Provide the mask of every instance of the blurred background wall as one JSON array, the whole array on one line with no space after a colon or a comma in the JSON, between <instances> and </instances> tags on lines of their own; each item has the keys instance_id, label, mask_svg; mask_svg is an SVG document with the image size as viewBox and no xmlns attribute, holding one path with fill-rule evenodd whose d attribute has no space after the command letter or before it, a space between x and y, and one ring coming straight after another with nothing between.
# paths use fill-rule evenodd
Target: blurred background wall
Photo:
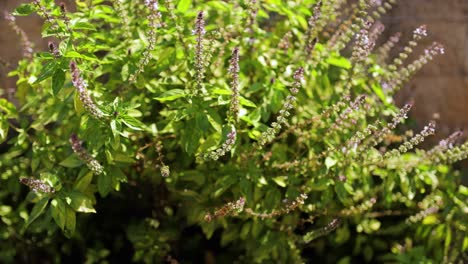
<instances>
[{"instance_id":1,"label":"blurred background wall","mask_svg":"<svg viewBox=\"0 0 468 264\"><path fill-rule=\"evenodd\" d=\"M22 56L22 47L20 44L20 38L12 29L4 17L4 12L11 12L15 7L24 2L30 2L26 0L0 0L0 89L6 90L11 92L14 89L16 80L12 78L7 78L7 74L10 70L14 69L17 64L17 62ZM45 47L44 42L41 38L40 32L42 21L36 14L28 17L17 17L16 22L20 28L24 30L28 36L29 40L35 44L35 50L41 50Z\"/></svg>"},{"instance_id":2,"label":"blurred background wall","mask_svg":"<svg viewBox=\"0 0 468 264\"><path fill-rule=\"evenodd\" d=\"M445 45L446 55L437 57L431 64L425 66L396 97L398 103L402 104L410 100L414 100L415 106L411 113L412 117L416 120L418 126L422 126L429 120L438 118L438 130L437 135L433 140L437 140L458 129L464 129L468 134L468 0L400 0L398 5L382 21L386 26L387 37L396 32L403 32L402 44L412 35L412 31L421 24L427 24L429 35L422 43L418 52L422 52L422 48L429 45L435 40ZM22 53L19 38L1 16L0 25L0 59L10 64L10 69L14 68ZM36 15L16 18L18 25L26 31L31 41L35 43L35 50L46 50L46 40L41 39L40 35L41 19ZM7 89L15 89L15 79L5 77L9 67L1 66L0 71L0 88ZM11 11L18 5L27 0L0 0L0 10ZM73 0L63 1L70 6Z\"/></svg>"},{"instance_id":3,"label":"blurred background wall","mask_svg":"<svg viewBox=\"0 0 468 264\"><path fill-rule=\"evenodd\" d=\"M386 35L401 31L404 35L403 42L409 38L413 29L423 24L427 25L429 35L422 42L418 51L422 52L423 46L428 46L434 41L442 43L445 47L445 55L437 57L434 61L425 66L406 86L396 97L397 101L401 104L412 98L416 102L411 114L418 122L418 126L422 126L426 121L438 118L437 138L446 136L457 129L464 129L468 135L468 0L400 0L397 6L383 21L387 28Z\"/></svg>"}]
</instances>

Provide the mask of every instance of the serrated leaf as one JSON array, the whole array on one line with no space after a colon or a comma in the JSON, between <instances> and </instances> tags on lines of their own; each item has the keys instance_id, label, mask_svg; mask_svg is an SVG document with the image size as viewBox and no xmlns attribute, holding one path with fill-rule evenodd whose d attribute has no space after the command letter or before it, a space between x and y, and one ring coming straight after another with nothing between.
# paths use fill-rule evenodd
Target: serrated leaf
<instances>
[{"instance_id":1,"label":"serrated leaf","mask_svg":"<svg viewBox=\"0 0 468 264\"><path fill-rule=\"evenodd\" d=\"M172 101L182 97L184 97L187 95L184 90L180 89L174 89L167 91L162 94L159 97L153 98L161 102Z\"/></svg>"},{"instance_id":2,"label":"serrated leaf","mask_svg":"<svg viewBox=\"0 0 468 264\"><path fill-rule=\"evenodd\" d=\"M127 115L122 115L121 117L120 115L120 120L128 127L134 130L143 130L143 129L145 126L142 122L135 118Z\"/></svg>"},{"instance_id":3,"label":"serrated leaf","mask_svg":"<svg viewBox=\"0 0 468 264\"><path fill-rule=\"evenodd\" d=\"M273 181L277 184L282 187L286 187L287 183L286 185L286 181L288 177L286 176L279 176L274 178L273 177Z\"/></svg>"},{"instance_id":4,"label":"serrated leaf","mask_svg":"<svg viewBox=\"0 0 468 264\"><path fill-rule=\"evenodd\" d=\"M327 63L335 66L346 69L350 69L351 68L351 64L350 61L345 58L341 57L330 57L327 59Z\"/></svg>"},{"instance_id":5,"label":"serrated leaf","mask_svg":"<svg viewBox=\"0 0 468 264\"><path fill-rule=\"evenodd\" d=\"M281 194L279 190L275 187L273 188L268 190L265 196L264 203L266 209L271 210L272 210L277 207L281 199Z\"/></svg>"},{"instance_id":6,"label":"serrated leaf","mask_svg":"<svg viewBox=\"0 0 468 264\"><path fill-rule=\"evenodd\" d=\"M64 167L73 168L78 167L84 164L79 158L76 154L73 153L64 160L58 164Z\"/></svg>"},{"instance_id":7,"label":"serrated leaf","mask_svg":"<svg viewBox=\"0 0 468 264\"><path fill-rule=\"evenodd\" d=\"M240 97L239 100L240 104L244 106L255 108L258 107L253 102L243 97Z\"/></svg>"},{"instance_id":8,"label":"serrated leaf","mask_svg":"<svg viewBox=\"0 0 468 264\"><path fill-rule=\"evenodd\" d=\"M45 183L52 187L57 191L61 189L61 183L60 179L56 174L48 172L43 172L41 173L40 174L40 179Z\"/></svg>"},{"instance_id":9,"label":"serrated leaf","mask_svg":"<svg viewBox=\"0 0 468 264\"><path fill-rule=\"evenodd\" d=\"M63 231L65 236L70 237L74 233L76 225L76 214L70 206L66 202L58 198L56 198L51 201L51 214L53 218L56 223Z\"/></svg>"},{"instance_id":10,"label":"serrated leaf","mask_svg":"<svg viewBox=\"0 0 468 264\"><path fill-rule=\"evenodd\" d=\"M13 118L17 116L17 111L15 106L10 102L6 99L2 98L0 98L0 110L4 113L7 118Z\"/></svg>"},{"instance_id":11,"label":"serrated leaf","mask_svg":"<svg viewBox=\"0 0 468 264\"><path fill-rule=\"evenodd\" d=\"M65 226L65 208L66 204L60 199L56 199L58 198L51 200L51 208L50 206L51 214L52 216L57 225L63 230Z\"/></svg>"},{"instance_id":12,"label":"serrated leaf","mask_svg":"<svg viewBox=\"0 0 468 264\"><path fill-rule=\"evenodd\" d=\"M120 182L127 182L127 177L118 166L112 166L109 170L109 172L112 176L112 185L114 189L118 191L120 188Z\"/></svg>"},{"instance_id":13,"label":"serrated leaf","mask_svg":"<svg viewBox=\"0 0 468 264\"><path fill-rule=\"evenodd\" d=\"M325 161L325 164L327 168L328 169L332 167L337 164L337 160L334 159L330 157L327 157Z\"/></svg>"},{"instance_id":14,"label":"serrated leaf","mask_svg":"<svg viewBox=\"0 0 468 264\"><path fill-rule=\"evenodd\" d=\"M231 95L232 93L232 91L227 89L216 88L211 91L211 92L215 94L222 95Z\"/></svg>"},{"instance_id":15,"label":"serrated leaf","mask_svg":"<svg viewBox=\"0 0 468 264\"><path fill-rule=\"evenodd\" d=\"M75 92L74 99L74 107L77 114L80 114L84 112L85 111L84 106L80 99L79 94L78 92Z\"/></svg>"},{"instance_id":16,"label":"serrated leaf","mask_svg":"<svg viewBox=\"0 0 468 264\"><path fill-rule=\"evenodd\" d=\"M7 138L9 127L8 121L0 116L0 143L4 142Z\"/></svg>"},{"instance_id":17,"label":"serrated leaf","mask_svg":"<svg viewBox=\"0 0 468 264\"><path fill-rule=\"evenodd\" d=\"M88 55L79 53L75 51L69 51L65 53L64 57L67 58L79 58L87 60L94 61L98 60L98 58L93 55Z\"/></svg>"},{"instance_id":18,"label":"serrated leaf","mask_svg":"<svg viewBox=\"0 0 468 264\"><path fill-rule=\"evenodd\" d=\"M248 223L244 223L241 229L240 234L241 235L239 235L241 239L245 240L247 237L249 235L252 224L251 222L246 222Z\"/></svg>"},{"instance_id":19,"label":"serrated leaf","mask_svg":"<svg viewBox=\"0 0 468 264\"><path fill-rule=\"evenodd\" d=\"M77 179L74 185L74 189L75 189L82 192L86 191L87 188L91 182L93 178L93 172L91 171L89 171L81 177Z\"/></svg>"},{"instance_id":20,"label":"serrated leaf","mask_svg":"<svg viewBox=\"0 0 468 264\"><path fill-rule=\"evenodd\" d=\"M98 190L101 196L104 197L112 190L112 175L111 175L108 173L103 173L98 176L97 183Z\"/></svg>"},{"instance_id":21,"label":"serrated leaf","mask_svg":"<svg viewBox=\"0 0 468 264\"><path fill-rule=\"evenodd\" d=\"M93 200L89 197L83 193L78 191L71 191L65 195L67 203L77 212L88 213L96 213L96 211L93 206Z\"/></svg>"},{"instance_id":22,"label":"serrated leaf","mask_svg":"<svg viewBox=\"0 0 468 264\"><path fill-rule=\"evenodd\" d=\"M64 71L60 69L56 69L56 70L52 77L52 92L55 97L58 93L59 93L63 86L65 81L65 73Z\"/></svg>"},{"instance_id":23,"label":"serrated leaf","mask_svg":"<svg viewBox=\"0 0 468 264\"><path fill-rule=\"evenodd\" d=\"M35 11L35 7L31 4L29 3L25 3L27 4L22 4L15 9L12 14L15 16L27 16L29 15Z\"/></svg>"},{"instance_id":24,"label":"serrated leaf","mask_svg":"<svg viewBox=\"0 0 468 264\"><path fill-rule=\"evenodd\" d=\"M192 4L192 0L180 0L177 6L177 11L183 13L184 13L189 9Z\"/></svg>"},{"instance_id":25,"label":"serrated leaf","mask_svg":"<svg viewBox=\"0 0 468 264\"><path fill-rule=\"evenodd\" d=\"M48 197L44 197L35 204L24 226L24 230L25 229L36 219L41 215L46 207L47 207L49 199Z\"/></svg>"},{"instance_id":26,"label":"serrated leaf","mask_svg":"<svg viewBox=\"0 0 468 264\"><path fill-rule=\"evenodd\" d=\"M55 61L52 61L48 62L43 66L39 75L35 81L34 82L34 83L38 83L53 76L54 72L55 73L57 66L56 62Z\"/></svg>"},{"instance_id":27,"label":"serrated leaf","mask_svg":"<svg viewBox=\"0 0 468 264\"><path fill-rule=\"evenodd\" d=\"M72 24L72 29L82 29L96 31L96 27L91 24L92 23L84 22L78 22L73 25Z\"/></svg>"}]
</instances>

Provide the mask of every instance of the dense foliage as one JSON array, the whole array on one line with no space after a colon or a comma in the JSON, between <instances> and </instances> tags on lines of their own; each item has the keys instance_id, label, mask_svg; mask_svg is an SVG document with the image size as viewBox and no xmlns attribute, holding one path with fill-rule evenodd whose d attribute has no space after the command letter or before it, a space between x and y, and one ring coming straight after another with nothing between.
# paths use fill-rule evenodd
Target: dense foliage
<instances>
[{"instance_id":1,"label":"dense foliage","mask_svg":"<svg viewBox=\"0 0 468 264\"><path fill-rule=\"evenodd\" d=\"M364 1L347 4L345 0L259 1L179 1L77 0L75 13L51 0L35 0L20 6L7 18L20 36L27 55L9 75L18 77L15 104L0 98L0 138L3 142L0 158L1 181L0 194L0 261L26 263L109 262L180 263L301 263L320 259L321 263L380 262L419 263L463 262L468 246L466 213L468 189L460 184L459 173L451 169L451 164L468 157L468 143L460 143L461 132L457 132L430 150L415 149L418 144L435 132L436 124L429 119L420 132L412 133L404 123L412 102L399 109L392 101L392 95L422 66L444 51L436 42L417 55L417 42L428 34L424 25L416 29L409 43L398 44L400 35L396 34L378 48L374 47L384 28L377 20L394 5L394 1ZM43 37L50 39L48 51L33 51L27 37L15 24L15 16L25 16L35 12L44 18ZM393 47L403 47L395 59L389 57ZM416 60L405 62L414 51Z\"/></svg>"}]
</instances>

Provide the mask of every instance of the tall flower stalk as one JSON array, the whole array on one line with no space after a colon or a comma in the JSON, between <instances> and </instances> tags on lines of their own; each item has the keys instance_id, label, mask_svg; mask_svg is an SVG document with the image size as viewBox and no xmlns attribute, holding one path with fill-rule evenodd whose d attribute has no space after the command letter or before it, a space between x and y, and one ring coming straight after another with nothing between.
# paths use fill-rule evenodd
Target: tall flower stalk
<instances>
[{"instance_id":1,"label":"tall flower stalk","mask_svg":"<svg viewBox=\"0 0 468 264\"><path fill-rule=\"evenodd\" d=\"M334 218L333 220L329 222L326 226L323 227L312 231L307 233L303 238L305 243L308 243L320 237L328 234L338 228L341 223L341 220L338 218Z\"/></svg>"},{"instance_id":2,"label":"tall flower stalk","mask_svg":"<svg viewBox=\"0 0 468 264\"><path fill-rule=\"evenodd\" d=\"M402 108L400 110L393 118L391 122L386 126L379 130L375 131L364 145L360 146L362 148L373 147L375 146L384 140L385 136L389 135L397 126L397 125L401 123L406 119L409 117L407 116L413 105L409 103Z\"/></svg>"},{"instance_id":3,"label":"tall flower stalk","mask_svg":"<svg viewBox=\"0 0 468 264\"><path fill-rule=\"evenodd\" d=\"M227 112L228 123L231 129L228 133L224 142L220 147L204 155L204 159L211 159L216 160L223 156L231 150L236 142L237 134L235 126L238 122L239 108L239 70L240 72L239 63L239 47L235 47L232 52L232 56L230 60L229 72L231 76L231 90L232 92L230 106L228 113Z\"/></svg>"},{"instance_id":4,"label":"tall flower stalk","mask_svg":"<svg viewBox=\"0 0 468 264\"><path fill-rule=\"evenodd\" d=\"M291 44L291 40L293 36L292 31L288 31L288 32L284 34L284 35L281 39L278 45L279 48L282 49L286 51L290 48Z\"/></svg>"},{"instance_id":5,"label":"tall flower stalk","mask_svg":"<svg viewBox=\"0 0 468 264\"><path fill-rule=\"evenodd\" d=\"M288 123L287 119L290 115L290 110L294 108L293 103L297 100L296 96L299 91L299 89L302 85L301 83L304 77L304 70L302 67L295 71L293 76L294 82L290 90L291 95L287 96L282 108L279 112L279 114L276 119L276 122L272 123L270 128L267 129L267 131L263 132L258 142L260 146L262 146L272 141L281 129L283 125L287 125Z\"/></svg>"},{"instance_id":6,"label":"tall flower stalk","mask_svg":"<svg viewBox=\"0 0 468 264\"><path fill-rule=\"evenodd\" d=\"M16 18L12 15L5 11L4 16L10 26L20 38L21 40L21 44L23 47L23 57L29 59L33 58L32 57L33 49L33 45L29 40L27 35L24 30L21 29L16 23Z\"/></svg>"},{"instance_id":7,"label":"tall flower stalk","mask_svg":"<svg viewBox=\"0 0 468 264\"><path fill-rule=\"evenodd\" d=\"M369 21L364 21L363 26L360 30L356 37L356 44L353 50L352 54L351 59L355 64L360 62L366 59L369 55L375 46L375 42L376 40L375 35L370 34L370 30L373 24Z\"/></svg>"},{"instance_id":8,"label":"tall flower stalk","mask_svg":"<svg viewBox=\"0 0 468 264\"><path fill-rule=\"evenodd\" d=\"M397 45L400 40L401 36L401 32L397 32L386 41L381 47L377 49L376 53L379 55L378 59L381 64L385 63L385 62L389 55L391 50Z\"/></svg>"},{"instance_id":9,"label":"tall flower stalk","mask_svg":"<svg viewBox=\"0 0 468 264\"><path fill-rule=\"evenodd\" d=\"M33 192L50 193L54 193L55 191L55 189L44 182L38 179L23 177L18 181L23 184L29 187Z\"/></svg>"},{"instance_id":10,"label":"tall flower stalk","mask_svg":"<svg viewBox=\"0 0 468 264\"><path fill-rule=\"evenodd\" d=\"M290 213L292 211L296 210L298 207L303 205L308 197L306 194L303 193L298 196L293 201L287 202L286 200L286 204L282 207L280 209L274 210L269 213L259 213L250 208L248 208L244 209L245 213L251 216L258 217L262 219L271 218L279 216Z\"/></svg>"},{"instance_id":11,"label":"tall flower stalk","mask_svg":"<svg viewBox=\"0 0 468 264\"><path fill-rule=\"evenodd\" d=\"M158 139L155 146L155 149L158 156L157 158L158 162L157 167L159 167L160 171L162 177L166 177L165 178L170 176L170 168L169 166L165 164L163 160L164 156L162 152L163 146L161 140Z\"/></svg>"},{"instance_id":12,"label":"tall flower stalk","mask_svg":"<svg viewBox=\"0 0 468 264\"><path fill-rule=\"evenodd\" d=\"M57 47L55 43L51 41L49 41L48 44L49 51L55 58L59 58L61 56L60 52Z\"/></svg>"},{"instance_id":13,"label":"tall flower stalk","mask_svg":"<svg viewBox=\"0 0 468 264\"><path fill-rule=\"evenodd\" d=\"M230 123L236 124L238 120L239 110L239 70L240 72L239 63L239 47L235 47L232 52L232 56L230 60L229 72L231 76L231 90L232 92L229 112L228 115L228 119Z\"/></svg>"},{"instance_id":14,"label":"tall flower stalk","mask_svg":"<svg viewBox=\"0 0 468 264\"><path fill-rule=\"evenodd\" d=\"M399 71L395 72L389 80L389 84L390 93L394 93L400 89L405 81L406 81L412 76L426 64L430 61L434 59L435 56L441 55L445 53L444 47L440 43L434 42L432 45L424 50L424 54L420 55L417 59L412 62L405 67L402 67Z\"/></svg>"},{"instance_id":15,"label":"tall flower stalk","mask_svg":"<svg viewBox=\"0 0 468 264\"><path fill-rule=\"evenodd\" d=\"M157 0L145 0L145 6L149 9L149 13L147 17L149 23L148 25L149 29L147 35L148 33L148 45L143 53L138 65L136 72L129 77L129 82L136 82L137 77L140 73L144 72L144 68L149 62L152 57L151 53L154 49L156 44L157 36L156 32L158 28L162 26L161 15L159 9L159 5Z\"/></svg>"},{"instance_id":16,"label":"tall flower stalk","mask_svg":"<svg viewBox=\"0 0 468 264\"><path fill-rule=\"evenodd\" d=\"M126 1L127 0L114 0L114 3L115 9L118 13L121 20L122 25L123 29L123 33L126 38L130 38L131 36L130 22L129 18L130 19L128 11L128 7Z\"/></svg>"},{"instance_id":17,"label":"tall flower stalk","mask_svg":"<svg viewBox=\"0 0 468 264\"><path fill-rule=\"evenodd\" d=\"M250 0L248 4L248 12L247 31L249 34L249 40L248 42L250 45L253 44L254 40L254 36L256 24L256 20L258 12L257 0Z\"/></svg>"},{"instance_id":18,"label":"tall flower stalk","mask_svg":"<svg viewBox=\"0 0 468 264\"><path fill-rule=\"evenodd\" d=\"M419 41L425 37L427 36L427 29L426 25L421 25L421 26L414 30L412 39L408 42L408 44L404 49L403 51L399 53L398 57L393 60L392 64L388 66L388 68L391 72L389 73L391 74L389 78L391 78L395 75L398 68L398 67L402 66L404 62L413 51L415 47L417 47Z\"/></svg>"},{"instance_id":19,"label":"tall flower stalk","mask_svg":"<svg viewBox=\"0 0 468 264\"><path fill-rule=\"evenodd\" d=\"M214 213L207 213L204 218L205 221L209 222L218 218L222 218L223 217L236 215L241 212L243 211L245 203L245 198L241 196L238 200L225 204L224 206L214 211Z\"/></svg>"},{"instance_id":20,"label":"tall flower stalk","mask_svg":"<svg viewBox=\"0 0 468 264\"><path fill-rule=\"evenodd\" d=\"M196 19L194 33L196 37L195 52L195 66L196 74L195 72L196 85L194 90L192 91L193 95L197 95L202 92L205 67L204 52L204 35L206 34L204 16L204 12L200 11L198 14Z\"/></svg>"},{"instance_id":21,"label":"tall flower stalk","mask_svg":"<svg viewBox=\"0 0 468 264\"><path fill-rule=\"evenodd\" d=\"M461 131L457 131L453 133L449 136L449 137L440 141L438 145L434 147L425 154L428 156L432 156L447 150L453 148L458 140L463 136L463 132Z\"/></svg>"},{"instance_id":22,"label":"tall flower stalk","mask_svg":"<svg viewBox=\"0 0 468 264\"><path fill-rule=\"evenodd\" d=\"M87 152L87 150L82 147L81 143L76 134L72 134L70 137L70 143L74 152L75 152L80 159L81 160L85 163L92 172L97 175L101 174L105 171L104 170L103 166L93 157Z\"/></svg>"},{"instance_id":23,"label":"tall flower stalk","mask_svg":"<svg viewBox=\"0 0 468 264\"><path fill-rule=\"evenodd\" d=\"M314 7L312 16L309 18L308 23L308 27L306 33L306 37L305 52L308 58L310 58L312 54L312 52L318 40L317 37L317 32L318 32L316 28L317 24L318 21L321 16L321 11L322 3L320 0Z\"/></svg>"},{"instance_id":24,"label":"tall flower stalk","mask_svg":"<svg viewBox=\"0 0 468 264\"><path fill-rule=\"evenodd\" d=\"M435 133L435 122L431 122L426 126L424 127L422 131L418 134L414 136L409 140L405 142L396 149L394 149L389 152L385 153L385 157L390 158L388 157L396 156L401 155L399 154L405 153L413 148L417 145L424 141L424 138Z\"/></svg>"},{"instance_id":25,"label":"tall flower stalk","mask_svg":"<svg viewBox=\"0 0 468 264\"><path fill-rule=\"evenodd\" d=\"M237 134L235 127L231 125L231 131L227 134L226 139L222 145L218 148L212 151L205 154L204 157L206 159L218 160L219 158L223 156L230 151L231 151L236 142Z\"/></svg>"},{"instance_id":26,"label":"tall flower stalk","mask_svg":"<svg viewBox=\"0 0 468 264\"><path fill-rule=\"evenodd\" d=\"M96 119L101 120L105 118L105 114L101 111L93 101L87 89L87 85L81 76L78 68L75 61L70 61L70 68L73 86L77 89L79 96L80 101L82 102L84 107L90 115Z\"/></svg>"}]
</instances>

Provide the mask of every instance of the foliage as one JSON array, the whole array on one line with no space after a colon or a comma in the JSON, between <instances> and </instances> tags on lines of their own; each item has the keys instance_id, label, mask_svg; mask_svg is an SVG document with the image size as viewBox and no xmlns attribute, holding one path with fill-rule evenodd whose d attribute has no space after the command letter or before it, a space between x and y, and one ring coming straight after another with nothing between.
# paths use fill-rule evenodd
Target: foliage
<instances>
[{"instance_id":1,"label":"foliage","mask_svg":"<svg viewBox=\"0 0 468 264\"><path fill-rule=\"evenodd\" d=\"M466 158L468 144L460 144L458 132L429 151L414 148L435 131L435 123L429 122L420 133L398 133L412 104L399 108L392 103L392 95L423 65L444 51L436 42L413 62L404 63L420 39L426 36L426 27L419 27L406 47L392 62L387 58L399 39L395 36L377 50L373 48L384 27L375 21L392 7L394 1L361 1L354 5L342 0L316 1L167 1L146 0L144 4L128 0L105 1L101 0L76 1L76 12L68 12L63 4L57 5L51 0L36 0L18 7L13 14L20 17L36 12L45 19L42 36L51 40L48 51L36 51L31 58L25 58L10 75L17 77L16 104L0 98L0 140L4 141L0 157L1 181L0 262L130 262L182 262L299 263L319 259L326 263L375 262L462 262L468 247L466 219L468 189L460 184L459 173L451 169L450 163Z\"/></svg>"}]
</instances>

